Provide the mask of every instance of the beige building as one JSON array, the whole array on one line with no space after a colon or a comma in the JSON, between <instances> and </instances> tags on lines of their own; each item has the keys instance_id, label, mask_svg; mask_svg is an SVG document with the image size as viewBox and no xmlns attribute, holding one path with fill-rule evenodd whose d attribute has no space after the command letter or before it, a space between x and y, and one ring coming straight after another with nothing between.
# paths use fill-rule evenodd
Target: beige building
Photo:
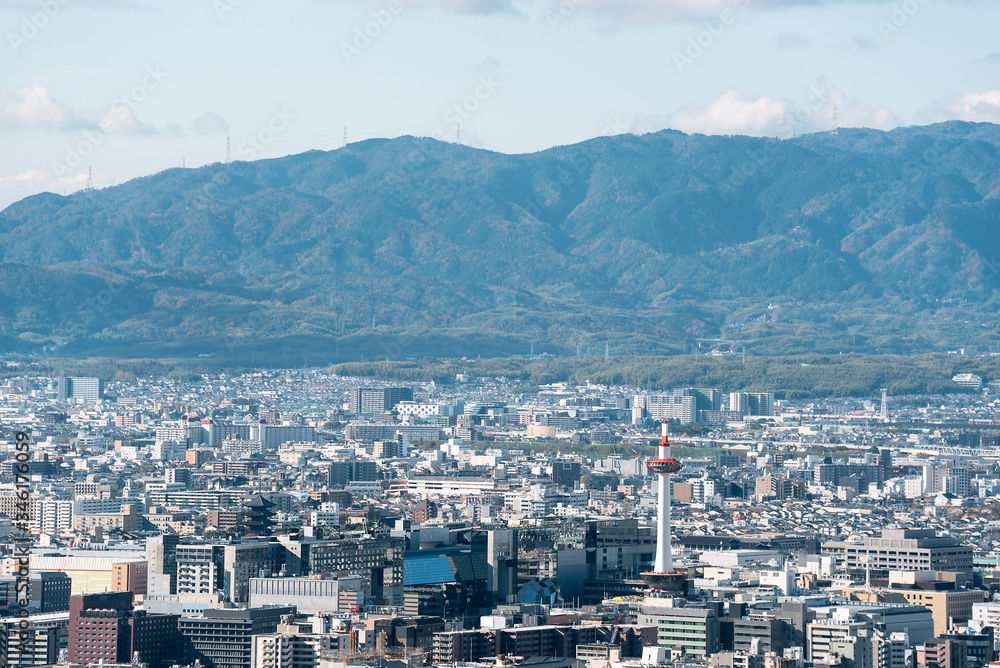
<instances>
[{"instance_id":1,"label":"beige building","mask_svg":"<svg viewBox=\"0 0 1000 668\"><path fill-rule=\"evenodd\" d=\"M931 610L934 623L934 634L939 636L949 631L949 619L956 623L969 621L972 617L972 604L988 600L988 592L980 590L947 590L909 589L873 589L869 592L862 588L844 588L843 593L846 597L862 601L888 601L904 599L907 603L921 605Z\"/></svg>"},{"instance_id":2,"label":"beige building","mask_svg":"<svg viewBox=\"0 0 1000 668\"><path fill-rule=\"evenodd\" d=\"M97 526L107 531L118 529L125 532L137 531L139 527L139 517L135 505L123 505L121 513L105 514L82 514L74 516L74 529L79 532L88 532Z\"/></svg>"},{"instance_id":3,"label":"beige building","mask_svg":"<svg viewBox=\"0 0 1000 668\"><path fill-rule=\"evenodd\" d=\"M137 562L117 563L112 565L112 585L111 592L128 591L133 593L135 602L142 602L147 594L148 580L148 563L144 561L135 561Z\"/></svg>"},{"instance_id":4,"label":"beige building","mask_svg":"<svg viewBox=\"0 0 1000 668\"><path fill-rule=\"evenodd\" d=\"M71 595L111 591L113 584L113 568L115 564L146 560L144 554L125 550L115 553L105 550L63 550L56 554L39 555L31 554L31 572L63 572L71 578L72 584ZM5 574L10 574L12 566L16 571L16 559L8 558L3 561Z\"/></svg>"},{"instance_id":5,"label":"beige building","mask_svg":"<svg viewBox=\"0 0 1000 668\"><path fill-rule=\"evenodd\" d=\"M30 521L37 519L35 498L30 498L25 501L18 499L14 489L0 491L0 515L3 515L15 521L21 521L25 520ZM27 511L28 518L22 517ZM17 517L20 513L21 517Z\"/></svg>"}]
</instances>

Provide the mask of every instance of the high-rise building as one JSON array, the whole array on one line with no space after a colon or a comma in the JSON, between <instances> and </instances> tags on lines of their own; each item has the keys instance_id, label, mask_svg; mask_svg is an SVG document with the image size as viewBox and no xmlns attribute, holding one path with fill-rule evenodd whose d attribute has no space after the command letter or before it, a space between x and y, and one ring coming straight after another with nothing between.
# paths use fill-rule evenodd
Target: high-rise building
<instances>
[{"instance_id":1,"label":"high-rise building","mask_svg":"<svg viewBox=\"0 0 1000 668\"><path fill-rule=\"evenodd\" d=\"M30 573L28 587L28 609L30 614L44 614L69 610L69 602L72 584L71 579L66 573L56 572L41 572L35 571ZM14 615L19 608L18 600L24 598L18 596L17 587L17 578L13 576L0 577L0 616Z\"/></svg>"},{"instance_id":2,"label":"high-rise building","mask_svg":"<svg viewBox=\"0 0 1000 668\"><path fill-rule=\"evenodd\" d=\"M334 632L326 628L316 628L317 624L295 624L291 615L285 615L278 625L276 633L253 635L251 668L315 668L320 665L322 656L336 653L347 654L351 647L350 633Z\"/></svg>"},{"instance_id":3,"label":"high-rise building","mask_svg":"<svg viewBox=\"0 0 1000 668\"><path fill-rule=\"evenodd\" d=\"M36 517L32 526L45 534L58 535L72 531L73 527L74 507L74 501L68 500L43 499L36 502Z\"/></svg>"},{"instance_id":4,"label":"high-rise building","mask_svg":"<svg viewBox=\"0 0 1000 668\"><path fill-rule=\"evenodd\" d=\"M924 643L923 661L917 661L923 666L930 668L966 668L968 664L968 652L966 644L963 640L935 638Z\"/></svg>"},{"instance_id":5,"label":"high-rise building","mask_svg":"<svg viewBox=\"0 0 1000 668\"><path fill-rule=\"evenodd\" d=\"M487 590L500 602L512 602L513 598L517 593L518 538L516 529L498 529L488 531L487 558Z\"/></svg>"},{"instance_id":6,"label":"high-rise building","mask_svg":"<svg viewBox=\"0 0 1000 668\"><path fill-rule=\"evenodd\" d=\"M177 625L184 638L185 652L185 661L189 663L197 660L210 668L251 668L253 652L252 641L254 635L275 633L283 615L295 614L295 607L274 607L243 610L235 609L206 609L201 617L181 617Z\"/></svg>"},{"instance_id":7,"label":"high-rise building","mask_svg":"<svg viewBox=\"0 0 1000 668\"><path fill-rule=\"evenodd\" d=\"M933 529L883 529L881 537L866 537L861 545L849 544L845 550L845 569L852 574L863 575L869 568L873 577L888 577L889 570L924 571L953 571L971 573L973 565L973 549L947 536L937 536Z\"/></svg>"},{"instance_id":8,"label":"high-rise building","mask_svg":"<svg viewBox=\"0 0 1000 668\"><path fill-rule=\"evenodd\" d=\"M346 486L348 482L360 481L369 482L377 480L378 468L376 462L369 460L334 460L328 464L328 482L331 486L342 487Z\"/></svg>"},{"instance_id":9,"label":"high-rise building","mask_svg":"<svg viewBox=\"0 0 1000 668\"><path fill-rule=\"evenodd\" d=\"M576 483L580 481L581 477L581 464L577 461L558 460L552 464L552 480L555 485L567 487L574 487Z\"/></svg>"},{"instance_id":10,"label":"high-rise building","mask_svg":"<svg viewBox=\"0 0 1000 668\"><path fill-rule=\"evenodd\" d=\"M638 624L657 626L657 644L661 647L665 647L685 656L697 657L706 659L720 650L720 621L713 610L701 608L688 608L670 607L667 599L648 598L644 601L638 616Z\"/></svg>"},{"instance_id":11,"label":"high-rise building","mask_svg":"<svg viewBox=\"0 0 1000 668\"><path fill-rule=\"evenodd\" d=\"M57 396L59 401L76 400L82 400L86 402L99 400L103 398L103 393L104 387L102 379L94 377L59 377L57 385Z\"/></svg>"},{"instance_id":12,"label":"high-rise building","mask_svg":"<svg viewBox=\"0 0 1000 668\"><path fill-rule=\"evenodd\" d=\"M58 663L60 640L65 638L58 627L50 627L32 628L27 629L28 637L22 642L19 636L6 638L6 666L17 666L52 665Z\"/></svg>"},{"instance_id":13,"label":"high-rise building","mask_svg":"<svg viewBox=\"0 0 1000 668\"><path fill-rule=\"evenodd\" d=\"M130 663L136 654L152 668L156 668L173 663L178 648L177 615L148 614L144 611L133 611L131 592L116 592L75 596L70 599L68 658L71 663L95 664L100 663Z\"/></svg>"},{"instance_id":14,"label":"high-rise building","mask_svg":"<svg viewBox=\"0 0 1000 668\"><path fill-rule=\"evenodd\" d=\"M321 663L320 658L322 654L330 654L339 652L347 654L350 644L349 640L342 646L340 641L345 634L319 634L282 631L283 625L279 625L278 632L272 634L254 635L252 639L252 651L251 668L315 668Z\"/></svg>"},{"instance_id":15,"label":"high-rise building","mask_svg":"<svg viewBox=\"0 0 1000 668\"><path fill-rule=\"evenodd\" d=\"M362 577L369 581L372 598L387 605L402 605L403 563L404 539L393 537L377 537L364 539L322 540L309 539L299 540L285 540L281 542L285 552L283 556L285 569L288 574L305 576L332 572L347 573L351 576Z\"/></svg>"},{"instance_id":16,"label":"high-rise building","mask_svg":"<svg viewBox=\"0 0 1000 668\"><path fill-rule=\"evenodd\" d=\"M642 419L664 420L682 424L690 424L694 422L697 414L698 397L691 395L636 395L633 400L633 423L637 423Z\"/></svg>"},{"instance_id":17,"label":"high-rise building","mask_svg":"<svg viewBox=\"0 0 1000 668\"><path fill-rule=\"evenodd\" d=\"M135 601L142 601L148 593L148 563L144 561L120 563L112 565L112 592L132 592Z\"/></svg>"},{"instance_id":18,"label":"high-rise building","mask_svg":"<svg viewBox=\"0 0 1000 668\"><path fill-rule=\"evenodd\" d=\"M696 411L717 411L722 410L723 399L725 395L720 389L708 388L687 388L683 389L674 390L673 394L676 396L690 396L696 398Z\"/></svg>"},{"instance_id":19,"label":"high-rise building","mask_svg":"<svg viewBox=\"0 0 1000 668\"><path fill-rule=\"evenodd\" d=\"M388 388L351 388L349 407L350 412L357 415L381 413L391 411L398 403L413 400L413 393L411 388L403 387L392 387Z\"/></svg>"},{"instance_id":20,"label":"high-rise building","mask_svg":"<svg viewBox=\"0 0 1000 668\"><path fill-rule=\"evenodd\" d=\"M168 595L177 594L177 558L176 553L180 537L176 534L162 534L146 540L146 557L148 577L147 594L152 595Z\"/></svg>"},{"instance_id":21,"label":"high-rise building","mask_svg":"<svg viewBox=\"0 0 1000 668\"><path fill-rule=\"evenodd\" d=\"M742 415L755 417L764 416L774 416L774 393L757 393L735 392L729 394L729 411L744 414Z\"/></svg>"}]
</instances>

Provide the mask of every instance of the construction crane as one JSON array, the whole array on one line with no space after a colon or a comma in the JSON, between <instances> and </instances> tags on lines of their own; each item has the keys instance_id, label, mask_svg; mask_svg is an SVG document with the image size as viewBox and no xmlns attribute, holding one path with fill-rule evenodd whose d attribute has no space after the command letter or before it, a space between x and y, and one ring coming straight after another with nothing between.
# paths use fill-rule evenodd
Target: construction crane
<instances>
[{"instance_id":1,"label":"construction crane","mask_svg":"<svg viewBox=\"0 0 1000 668\"><path fill-rule=\"evenodd\" d=\"M617 641L619 633L619 628L622 617L624 613L624 610L620 610L617 617L613 630L612 634L609 640L609 645L614 645Z\"/></svg>"},{"instance_id":2,"label":"construction crane","mask_svg":"<svg viewBox=\"0 0 1000 668\"><path fill-rule=\"evenodd\" d=\"M348 610L352 614L360 614L360 605L354 605L352 606L349 598L347 594L347 590L342 588L341 591L343 593Z\"/></svg>"}]
</instances>

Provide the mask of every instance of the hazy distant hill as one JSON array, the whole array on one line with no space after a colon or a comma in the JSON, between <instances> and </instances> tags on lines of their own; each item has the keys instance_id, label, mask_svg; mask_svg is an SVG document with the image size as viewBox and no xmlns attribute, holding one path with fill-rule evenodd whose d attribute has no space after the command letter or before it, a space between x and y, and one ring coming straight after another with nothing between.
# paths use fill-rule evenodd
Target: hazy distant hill
<instances>
[{"instance_id":1,"label":"hazy distant hill","mask_svg":"<svg viewBox=\"0 0 1000 668\"><path fill-rule=\"evenodd\" d=\"M65 197L49 194L24 199L0 213L0 333L24 345L56 342L67 352L217 354L313 354L315 362L441 354L467 355L540 352L621 353L690 351L696 339L736 339L756 353L868 351L913 352L992 343L1000 318L1000 125L953 123L885 132L847 129L785 141L663 133L608 137L528 155L506 155L413 137L361 142L333 152L312 152L275 160L171 170L108 189Z\"/></svg>"}]
</instances>

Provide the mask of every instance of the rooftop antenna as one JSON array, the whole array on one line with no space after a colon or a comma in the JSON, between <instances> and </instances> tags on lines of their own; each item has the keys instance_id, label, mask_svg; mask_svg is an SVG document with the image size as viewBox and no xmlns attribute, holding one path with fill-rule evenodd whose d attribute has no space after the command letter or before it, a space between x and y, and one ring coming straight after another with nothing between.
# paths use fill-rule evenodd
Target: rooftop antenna
<instances>
[{"instance_id":1,"label":"rooftop antenna","mask_svg":"<svg viewBox=\"0 0 1000 668\"><path fill-rule=\"evenodd\" d=\"M226 163L230 163L231 161L231 144L230 137L227 136L226 157Z\"/></svg>"}]
</instances>

